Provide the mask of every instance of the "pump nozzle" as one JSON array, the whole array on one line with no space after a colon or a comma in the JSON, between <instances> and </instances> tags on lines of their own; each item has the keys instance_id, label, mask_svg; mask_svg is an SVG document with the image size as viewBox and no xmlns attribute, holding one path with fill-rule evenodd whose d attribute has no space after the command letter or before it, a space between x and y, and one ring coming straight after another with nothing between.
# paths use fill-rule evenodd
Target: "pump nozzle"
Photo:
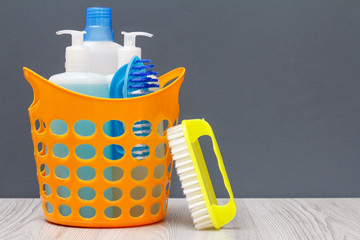
<instances>
[{"instance_id":1,"label":"pump nozzle","mask_svg":"<svg viewBox=\"0 0 360 240\"><path fill-rule=\"evenodd\" d=\"M85 31L67 30L61 30L56 32L57 35L70 34L72 37L72 46L83 46L83 42L84 34L87 32Z\"/></svg>"},{"instance_id":2,"label":"pump nozzle","mask_svg":"<svg viewBox=\"0 0 360 240\"><path fill-rule=\"evenodd\" d=\"M141 36L152 37L153 35L154 34L143 32L127 32L123 31L120 33L124 35L124 47L136 47L135 44L136 36Z\"/></svg>"},{"instance_id":3,"label":"pump nozzle","mask_svg":"<svg viewBox=\"0 0 360 240\"><path fill-rule=\"evenodd\" d=\"M145 32L127 32L123 31L121 32L124 36L124 46L120 48L119 47L118 56L118 66L119 68L128 63L132 58L132 57L137 56L141 59L141 48L137 47L136 46L136 36L142 36L151 37L154 35L153 34Z\"/></svg>"},{"instance_id":4,"label":"pump nozzle","mask_svg":"<svg viewBox=\"0 0 360 240\"><path fill-rule=\"evenodd\" d=\"M83 43L84 34L86 33L85 31L67 30L56 31L56 35L69 34L72 36L72 46L70 46L66 48L65 59L66 59L65 66L66 72L88 72L90 69L90 55L88 47L84 46Z\"/></svg>"}]
</instances>

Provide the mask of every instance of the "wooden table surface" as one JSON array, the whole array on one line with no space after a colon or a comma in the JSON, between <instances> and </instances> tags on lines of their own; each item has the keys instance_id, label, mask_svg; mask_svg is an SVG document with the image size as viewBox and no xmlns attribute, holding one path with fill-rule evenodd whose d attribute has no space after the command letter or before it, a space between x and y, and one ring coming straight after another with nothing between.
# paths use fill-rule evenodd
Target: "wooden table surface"
<instances>
[{"instance_id":1,"label":"wooden table surface","mask_svg":"<svg viewBox=\"0 0 360 240\"><path fill-rule=\"evenodd\" d=\"M190 240L195 239L209 240L216 239L274 239L278 240L305 239L360 239L360 198L350 199L236 199L238 212L234 220L220 230L195 231L185 199L170 199L167 216L164 220L158 223L141 227L109 229L96 229L65 227L49 223L44 220L39 199L0 199L0 239L84 239L88 240L95 239L182 239Z\"/></svg>"}]
</instances>

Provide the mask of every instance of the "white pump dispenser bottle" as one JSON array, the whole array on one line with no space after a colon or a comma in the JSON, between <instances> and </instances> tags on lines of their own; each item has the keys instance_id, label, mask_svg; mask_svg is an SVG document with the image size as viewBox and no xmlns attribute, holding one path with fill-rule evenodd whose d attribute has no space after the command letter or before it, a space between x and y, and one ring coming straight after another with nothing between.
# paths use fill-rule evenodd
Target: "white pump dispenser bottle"
<instances>
[{"instance_id":1,"label":"white pump dispenser bottle","mask_svg":"<svg viewBox=\"0 0 360 240\"><path fill-rule=\"evenodd\" d=\"M72 46L67 47L65 56L66 60L65 65L66 72L54 75L49 78L50 81L60 86L73 91L84 94L97 97L108 98L109 96L109 88L105 77L102 75L90 72L90 55L88 47L83 46L83 36L85 31L64 30L56 32L57 35L66 34L70 34L72 37ZM95 125L89 123L89 121L79 119L79 121L75 123L74 127L77 134L81 136L91 136L95 131ZM70 130L66 125L62 124L61 118L51 121L50 126L51 131L55 134L60 133L65 133ZM89 159L93 157L93 148L89 145L85 145L85 146L76 150L76 155L84 159ZM52 148L53 153L57 153L58 156L64 156L68 155L68 150L63 148L63 146L55 144ZM66 175L66 171L59 169L55 169L55 174L58 176ZM91 171L84 171L81 177L86 178L91 176ZM60 213L65 216L70 214L67 209L59 209ZM91 212L86 210L82 212L82 216L91 216ZM61 190L57 192L61 197L62 193ZM107 177L111 178L111 173ZM87 198L92 196L83 196Z\"/></svg>"},{"instance_id":2,"label":"white pump dispenser bottle","mask_svg":"<svg viewBox=\"0 0 360 240\"><path fill-rule=\"evenodd\" d=\"M67 47L65 56L66 60L65 65L66 72L54 75L49 78L49 81L68 89L76 92L92 96L107 98L109 97L109 89L105 77L99 74L89 72L90 70L90 58L89 49L83 45L83 36L86 31L64 30L56 32L57 35L68 34L72 35L72 46Z\"/></svg>"},{"instance_id":3,"label":"white pump dispenser bottle","mask_svg":"<svg viewBox=\"0 0 360 240\"><path fill-rule=\"evenodd\" d=\"M152 37L153 35L154 34L143 32L127 32L123 31L121 32L124 36L124 45L123 47L118 49L118 68L129 62L132 58L132 57L137 56L141 59L141 48L137 47L136 46L136 36L141 36Z\"/></svg>"}]
</instances>

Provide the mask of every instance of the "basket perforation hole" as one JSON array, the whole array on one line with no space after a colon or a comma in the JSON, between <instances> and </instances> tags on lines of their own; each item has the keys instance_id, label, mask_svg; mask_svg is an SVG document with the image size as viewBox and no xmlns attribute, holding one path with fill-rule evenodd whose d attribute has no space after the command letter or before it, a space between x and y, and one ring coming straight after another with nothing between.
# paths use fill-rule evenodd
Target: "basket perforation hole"
<instances>
[{"instance_id":1,"label":"basket perforation hole","mask_svg":"<svg viewBox=\"0 0 360 240\"><path fill-rule=\"evenodd\" d=\"M40 129L41 123L40 125L40 121L41 120L37 119L35 121L35 130L38 132Z\"/></svg>"},{"instance_id":2,"label":"basket perforation hole","mask_svg":"<svg viewBox=\"0 0 360 240\"><path fill-rule=\"evenodd\" d=\"M65 186L62 186L62 185L58 187L57 190L57 194L60 198L64 198L65 199L69 198L71 193L69 188Z\"/></svg>"},{"instance_id":3,"label":"basket perforation hole","mask_svg":"<svg viewBox=\"0 0 360 240\"><path fill-rule=\"evenodd\" d=\"M109 120L111 121L107 121L103 126L103 130L104 134L110 137L118 137L124 134L126 129L126 127L121 121L117 120Z\"/></svg>"},{"instance_id":4,"label":"basket perforation hole","mask_svg":"<svg viewBox=\"0 0 360 240\"><path fill-rule=\"evenodd\" d=\"M112 144L107 146L103 149L103 153L104 157L110 160L117 160L121 159L124 155L124 148L121 146L117 144Z\"/></svg>"},{"instance_id":5,"label":"basket perforation hole","mask_svg":"<svg viewBox=\"0 0 360 240\"><path fill-rule=\"evenodd\" d=\"M83 166L78 168L76 173L78 178L84 181L89 181L95 178L96 174L96 172L94 168L87 166Z\"/></svg>"},{"instance_id":6,"label":"basket perforation hole","mask_svg":"<svg viewBox=\"0 0 360 240\"><path fill-rule=\"evenodd\" d=\"M121 189L120 189L116 187L112 187L107 189L104 191L104 196L107 200L111 201L115 201L119 200L122 196L122 192Z\"/></svg>"},{"instance_id":7,"label":"basket perforation hole","mask_svg":"<svg viewBox=\"0 0 360 240\"><path fill-rule=\"evenodd\" d=\"M55 157L61 158L65 158L69 155L69 151L68 147L64 144L60 143L55 143L57 144L54 144L52 148L52 152Z\"/></svg>"},{"instance_id":8,"label":"basket perforation hole","mask_svg":"<svg viewBox=\"0 0 360 240\"><path fill-rule=\"evenodd\" d=\"M150 147L145 144L137 144L137 145L133 147L131 151L133 158L137 159L138 160L143 160L147 158L149 156L150 152Z\"/></svg>"},{"instance_id":9,"label":"basket perforation hole","mask_svg":"<svg viewBox=\"0 0 360 240\"><path fill-rule=\"evenodd\" d=\"M116 218L120 217L121 213L121 209L119 207L115 206L109 206L111 207L107 207L104 211L105 216L109 218Z\"/></svg>"},{"instance_id":10,"label":"basket perforation hole","mask_svg":"<svg viewBox=\"0 0 360 240\"><path fill-rule=\"evenodd\" d=\"M37 149L40 156L45 156L48 152L47 146L42 142L39 142L37 146Z\"/></svg>"},{"instance_id":11,"label":"basket perforation hole","mask_svg":"<svg viewBox=\"0 0 360 240\"><path fill-rule=\"evenodd\" d=\"M89 137L91 136L95 133L96 129L96 125L91 121L85 119L77 121L74 125L74 130L77 135L84 137Z\"/></svg>"},{"instance_id":12,"label":"basket perforation hole","mask_svg":"<svg viewBox=\"0 0 360 240\"><path fill-rule=\"evenodd\" d=\"M43 185L43 192L45 196L47 196L51 195L52 191L49 185L45 183Z\"/></svg>"},{"instance_id":13,"label":"basket perforation hole","mask_svg":"<svg viewBox=\"0 0 360 240\"><path fill-rule=\"evenodd\" d=\"M164 176L165 170L165 168L163 164L158 164L160 165L156 166L153 172L153 174L156 179L160 179Z\"/></svg>"},{"instance_id":14,"label":"basket perforation hole","mask_svg":"<svg viewBox=\"0 0 360 240\"><path fill-rule=\"evenodd\" d=\"M65 179L69 177L70 173L69 169L65 166L61 165L59 165L55 167L55 173L56 177L60 178L61 179Z\"/></svg>"},{"instance_id":15,"label":"basket perforation hole","mask_svg":"<svg viewBox=\"0 0 360 240\"><path fill-rule=\"evenodd\" d=\"M87 219L92 218L96 215L96 211L95 208L94 208L90 206L84 206L80 208L79 211L80 216Z\"/></svg>"},{"instance_id":16,"label":"basket perforation hole","mask_svg":"<svg viewBox=\"0 0 360 240\"><path fill-rule=\"evenodd\" d=\"M159 184L155 186L152 190L152 195L155 199L156 198L160 197L161 194L163 189L162 185Z\"/></svg>"},{"instance_id":17,"label":"basket perforation hole","mask_svg":"<svg viewBox=\"0 0 360 240\"><path fill-rule=\"evenodd\" d=\"M148 169L146 167L142 166L138 166L134 168L133 168L131 172L131 176L133 180L139 181L143 180L147 177L148 173Z\"/></svg>"},{"instance_id":18,"label":"basket perforation hole","mask_svg":"<svg viewBox=\"0 0 360 240\"><path fill-rule=\"evenodd\" d=\"M45 208L46 210L49 214L53 212L53 208L52 204L51 204L48 202L45 203Z\"/></svg>"},{"instance_id":19,"label":"basket perforation hole","mask_svg":"<svg viewBox=\"0 0 360 240\"><path fill-rule=\"evenodd\" d=\"M144 198L146 194L146 189L143 187L139 186L134 188L130 191L130 195L132 199L136 200L140 200Z\"/></svg>"},{"instance_id":20,"label":"basket perforation hole","mask_svg":"<svg viewBox=\"0 0 360 240\"><path fill-rule=\"evenodd\" d=\"M160 204L158 203L156 203L152 205L150 209L150 211L152 215L155 215L159 212L160 208Z\"/></svg>"},{"instance_id":21,"label":"basket perforation hole","mask_svg":"<svg viewBox=\"0 0 360 240\"><path fill-rule=\"evenodd\" d=\"M121 168L113 166L111 167L109 167L104 170L103 174L106 180L111 181L116 181L120 180L123 176L124 175L124 171Z\"/></svg>"},{"instance_id":22,"label":"basket perforation hole","mask_svg":"<svg viewBox=\"0 0 360 240\"><path fill-rule=\"evenodd\" d=\"M166 199L166 201L164 203L163 207L163 211L166 211L168 202L168 199Z\"/></svg>"},{"instance_id":23,"label":"basket perforation hole","mask_svg":"<svg viewBox=\"0 0 360 240\"><path fill-rule=\"evenodd\" d=\"M168 182L165 188L165 190L168 194L170 187L170 182Z\"/></svg>"},{"instance_id":24,"label":"basket perforation hole","mask_svg":"<svg viewBox=\"0 0 360 240\"><path fill-rule=\"evenodd\" d=\"M168 171L167 169L169 175L170 174L171 174L173 163L174 162L170 162L170 164L168 166Z\"/></svg>"},{"instance_id":25,"label":"basket perforation hole","mask_svg":"<svg viewBox=\"0 0 360 240\"><path fill-rule=\"evenodd\" d=\"M145 137L149 135L151 135L150 134L152 130L152 125L149 121L145 120L142 120L135 122L132 128L132 131L135 136L141 137Z\"/></svg>"},{"instance_id":26,"label":"basket perforation hole","mask_svg":"<svg viewBox=\"0 0 360 240\"><path fill-rule=\"evenodd\" d=\"M164 158L167 152L167 144L165 143L161 143L158 145L157 146L155 150L155 153L156 157L160 159Z\"/></svg>"},{"instance_id":27,"label":"basket perforation hole","mask_svg":"<svg viewBox=\"0 0 360 240\"><path fill-rule=\"evenodd\" d=\"M39 153L42 151L43 147L43 143L41 142L39 142L37 146L37 149Z\"/></svg>"},{"instance_id":28,"label":"basket perforation hole","mask_svg":"<svg viewBox=\"0 0 360 240\"><path fill-rule=\"evenodd\" d=\"M82 145L78 145L75 150L75 154L81 159L86 160L88 160L95 157L96 151L96 150L92 145L86 144L80 144Z\"/></svg>"},{"instance_id":29,"label":"basket perforation hole","mask_svg":"<svg viewBox=\"0 0 360 240\"><path fill-rule=\"evenodd\" d=\"M46 164L42 163L40 166L40 170L41 176L46 177L50 174L50 172L49 168Z\"/></svg>"},{"instance_id":30,"label":"basket perforation hole","mask_svg":"<svg viewBox=\"0 0 360 240\"><path fill-rule=\"evenodd\" d=\"M63 204L59 206L59 212L61 215L65 217L69 216L72 212L72 209L67 205Z\"/></svg>"},{"instance_id":31,"label":"basket perforation hole","mask_svg":"<svg viewBox=\"0 0 360 240\"><path fill-rule=\"evenodd\" d=\"M51 121L50 125L50 129L53 134L56 135L63 135L67 133L68 129L68 127L65 121L58 119L54 119L56 120Z\"/></svg>"},{"instance_id":32,"label":"basket perforation hole","mask_svg":"<svg viewBox=\"0 0 360 240\"><path fill-rule=\"evenodd\" d=\"M174 121L172 126L176 126L178 123L178 119L174 119L176 120Z\"/></svg>"},{"instance_id":33,"label":"basket perforation hole","mask_svg":"<svg viewBox=\"0 0 360 240\"><path fill-rule=\"evenodd\" d=\"M44 122L40 119L36 119L35 122L35 129L37 133L41 133L45 131L46 130L46 126Z\"/></svg>"},{"instance_id":34,"label":"basket perforation hole","mask_svg":"<svg viewBox=\"0 0 360 240\"><path fill-rule=\"evenodd\" d=\"M95 190L93 188L89 187L83 187L78 190L78 195L80 199L87 201L89 201L95 198L96 194Z\"/></svg>"},{"instance_id":35,"label":"basket perforation hole","mask_svg":"<svg viewBox=\"0 0 360 240\"><path fill-rule=\"evenodd\" d=\"M161 136L165 136L166 131L169 126L169 121L165 119L165 120L160 121L158 124L157 129L157 133Z\"/></svg>"},{"instance_id":36,"label":"basket perforation hole","mask_svg":"<svg viewBox=\"0 0 360 240\"><path fill-rule=\"evenodd\" d=\"M133 217L137 218L142 216L144 212L144 207L140 205L135 205L137 206L133 206L130 210L130 215Z\"/></svg>"}]
</instances>

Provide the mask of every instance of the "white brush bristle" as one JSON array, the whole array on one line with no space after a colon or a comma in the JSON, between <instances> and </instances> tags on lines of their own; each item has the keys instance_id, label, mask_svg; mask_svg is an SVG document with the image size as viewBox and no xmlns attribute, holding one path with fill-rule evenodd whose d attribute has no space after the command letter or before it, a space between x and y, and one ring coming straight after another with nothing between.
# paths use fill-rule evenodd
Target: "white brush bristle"
<instances>
[{"instance_id":1,"label":"white brush bristle","mask_svg":"<svg viewBox=\"0 0 360 240\"><path fill-rule=\"evenodd\" d=\"M214 227L207 209L204 198L202 194L200 185L190 155L182 129L182 125L178 125L167 130L167 137L169 141L169 144L177 172L179 176L184 193L186 197L193 221L196 229L200 230Z\"/></svg>"}]
</instances>

